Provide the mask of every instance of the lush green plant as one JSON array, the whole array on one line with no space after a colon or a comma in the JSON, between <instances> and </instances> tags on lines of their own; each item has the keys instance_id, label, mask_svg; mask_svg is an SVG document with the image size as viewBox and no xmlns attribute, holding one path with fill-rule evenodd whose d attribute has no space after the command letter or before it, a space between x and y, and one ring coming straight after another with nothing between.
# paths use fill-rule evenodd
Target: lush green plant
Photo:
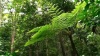
<instances>
[{"instance_id":1,"label":"lush green plant","mask_svg":"<svg viewBox=\"0 0 100 56\"><path fill-rule=\"evenodd\" d=\"M38 32L32 36L32 39L30 41L26 43L26 46L32 44L32 43L36 42L45 38L47 36L49 37L51 35L52 36L52 34L55 35L56 32L59 32L61 29L64 29L73 26L74 23L81 19L78 19L76 17L78 13L81 12L84 9L85 5L87 4L84 2L81 4L78 5L78 6L76 6L76 9L73 10L71 13L64 13L53 19L51 24L44 26L41 27L40 30L38 30ZM77 21L76 21L77 20ZM36 28L35 28L36 29ZM33 29L34 30L34 29ZM48 35L49 35L49 36Z\"/></svg>"},{"instance_id":2,"label":"lush green plant","mask_svg":"<svg viewBox=\"0 0 100 56\"><path fill-rule=\"evenodd\" d=\"M5 1L3 5L4 8L1 8L5 11L8 10L8 13L6 13L2 14L2 20L0 26L0 55L11 56L76 56L99 56L100 54L100 32L100 1L98 0L75 0L75 2L72 2L68 0L29 0L8 0L10 1ZM24 45L25 43L25 47Z\"/></svg>"}]
</instances>

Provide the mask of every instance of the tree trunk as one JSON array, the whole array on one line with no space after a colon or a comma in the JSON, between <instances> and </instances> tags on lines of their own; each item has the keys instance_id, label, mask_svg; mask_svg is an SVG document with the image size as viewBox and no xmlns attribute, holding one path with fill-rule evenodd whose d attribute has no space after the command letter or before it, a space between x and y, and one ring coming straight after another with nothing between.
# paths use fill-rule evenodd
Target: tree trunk
<instances>
[{"instance_id":1,"label":"tree trunk","mask_svg":"<svg viewBox=\"0 0 100 56\"><path fill-rule=\"evenodd\" d=\"M58 55L56 56L61 56L61 50L60 46L61 46L59 41L57 42L58 54L57 52Z\"/></svg>"},{"instance_id":2,"label":"tree trunk","mask_svg":"<svg viewBox=\"0 0 100 56\"><path fill-rule=\"evenodd\" d=\"M14 51L14 44L15 32L15 28L14 28L11 35L11 53L15 52Z\"/></svg>"},{"instance_id":3,"label":"tree trunk","mask_svg":"<svg viewBox=\"0 0 100 56\"><path fill-rule=\"evenodd\" d=\"M64 41L62 34L62 31L59 35L59 40L61 48L61 49L63 56L67 56L66 51L65 53Z\"/></svg>"},{"instance_id":4,"label":"tree trunk","mask_svg":"<svg viewBox=\"0 0 100 56\"><path fill-rule=\"evenodd\" d=\"M73 51L72 52L72 56L79 56L74 43L72 37L72 35L69 35L69 37L71 44Z\"/></svg>"},{"instance_id":5,"label":"tree trunk","mask_svg":"<svg viewBox=\"0 0 100 56\"><path fill-rule=\"evenodd\" d=\"M16 19L17 15L16 13L14 14L11 13L12 17L12 19L11 24L12 22L11 27L12 25L11 30L12 30L11 35L11 53L15 52L14 51L14 40L16 32L16 27L17 19L16 21L17 17Z\"/></svg>"},{"instance_id":6,"label":"tree trunk","mask_svg":"<svg viewBox=\"0 0 100 56\"><path fill-rule=\"evenodd\" d=\"M40 43L37 43L36 48L36 56L39 56L39 48L38 44Z\"/></svg>"},{"instance_id":7,"label":"tree trunk","mask_svg":"<svg viewBox=\"0 0 100 56\"><path fill-rule=\"evenodd\" d=\"M1 27L2 15L2 6L1 2L3 1L0 0L0 25Z\"/></svg>"},{"instance_id":8,"label":"tree trunk","mask_svg":"<svg viewBox=\"0 0 100 56\"><path fill-rule=\"evenodd\" d=\"M12 28L11 37L11 53L15 52L14 51L14 40L16 32L15 33L16 28L15 23L16 25L14 17L16 15L12 15L12 25L11 30Z\"/></svg>"},{"instance_id":9,"label":"tree trunk","mask_svg":"<svg viewBox=\"0 0 100 56\"><path fill-rule=\"evenodd\" d=\"M29 46L29 56L32 56L32 49L31 48L33 47Z\"/></svg>"},{"instance_id":10,"label":"tree trunk","mask_svg":"<svg viewBox=\"0 0 100 56\"><path fill-rule=\"evenodd\" d=\"M46 56L49 56L48 51L48 39L46 39Z\"/></svg>"}]
</instances>

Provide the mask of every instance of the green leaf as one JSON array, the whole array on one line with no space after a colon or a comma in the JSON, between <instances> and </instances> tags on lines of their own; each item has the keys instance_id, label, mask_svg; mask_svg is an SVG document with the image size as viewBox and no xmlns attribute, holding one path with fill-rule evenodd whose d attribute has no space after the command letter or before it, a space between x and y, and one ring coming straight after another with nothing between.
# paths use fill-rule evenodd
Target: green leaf
<instances>
[{"instance_id":1,"label":"green leaf","mask_svg":"<svg viewBox=\"0 0 100 56\"><path fill-rule=\"evenodd\" d=\"M37 27L29 31L28 33L37 32L39 31L42 26L38 27Z\"/></svg>"},{"instance_id":2,"label":"green leaf","mask_svg":"<svg viewBox=\"0 0 100 56\"><path fill-rule=\"evenodd\" d=\"M52 23L48 25L45 25L40 28L39 28L38 32L35 33L31 38L25 45L26 46L31 45L29 44L34 44L36 42L43 40L48 37L48 38L53 36L57 33L55 32L58 32L62 29L69 28L67 27L73 26L76 21L75 17L79 12L83 11L84 6L85 8L85 3L83 3L79 5L70 13L63 13L60 15L52 19ZM35 30L33 29L31 32L32 32ZM36 29L38 29L37 27Z\"/></svg>"},{"instance_id":3,"label":"green leaf","mask_svg":"<svg viewBox=\"0 0 100 56\"><path fill-rule=\"evenodd\" d=\"M27 42L26 42L25 46L27 46L31 44L33 44L38 41L45 39L45 37L47 37L54 34L52 31L54 30L52 29L51 25L46 25L42 27L41 27L39 31L31 37L31 39Z\"/></svg>"}]
</instances>

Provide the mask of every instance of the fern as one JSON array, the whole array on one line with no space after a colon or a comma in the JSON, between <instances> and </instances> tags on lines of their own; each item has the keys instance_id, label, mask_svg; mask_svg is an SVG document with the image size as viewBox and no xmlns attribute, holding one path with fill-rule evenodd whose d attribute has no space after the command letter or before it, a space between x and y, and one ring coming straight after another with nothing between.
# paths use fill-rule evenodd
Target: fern
<instances>
[{"instance_id":1,"label":"fern","mask_svg":"<svg viewBox=\"0 0 100 56\"><path fill-rule=\"evenodd\" d=\"M86 4L84 1L82 4L77 5L75 9L70 13L63 13L60 15L52 19L52 23L48 25L45 25L40 28L40 30L37 30L39 31L35 33L31 38L25 45L26 46L31 45L29 44L33 44L38 41L45 39L47 37L52 37L53 36L62 29L67 28L71 26L73 26L74 23L80 19L76 19L78 18L76 16L82 12ZM33 30L34 30L34 29L33 28Z\"/></svg>"},{"instance_id":2,"label":"fern","mask_svg":"<svg viewBox=\"0 0 100 56\"><path fill-rule=\"evenodd\" d=\"M42 26L41 27L37 27L33 29L26 33L33 33L34 31L34 33L39 31L40 30Z\"/></svg>"},{"instance_id":3,"label":"fern","mask_svg":"<svg viewBox=\"0 0 100 56\"><path fill-rule=\"evenodd\" d=\"M48 6L49 10L48 8L48 13L51 17L52 15L52 19L53 18L61 14L62 13L64 12L59 8L57 8L59 7L51 3L48 4L49 8Z\"/></svg>"},{"instance_id":4,"label":"fern","mask_svg":"<svg viewBox=\"0 0 100 56\"><path fill-rule=\"evenodd\" d=\"M38 41L42 40L46 37L50 37L50 36L54 35L55 32L54 32L52 28L54 28L50 25L44 25L46 26L42 26L40 30L35 34L32 36L31 40L30 40L24 45L26 46L32 44L33 44ZM36 29L36 28L35 27L35 29ZM38 28L37 27L37 29L38 29Z\"/></svg>"}]
</instances>

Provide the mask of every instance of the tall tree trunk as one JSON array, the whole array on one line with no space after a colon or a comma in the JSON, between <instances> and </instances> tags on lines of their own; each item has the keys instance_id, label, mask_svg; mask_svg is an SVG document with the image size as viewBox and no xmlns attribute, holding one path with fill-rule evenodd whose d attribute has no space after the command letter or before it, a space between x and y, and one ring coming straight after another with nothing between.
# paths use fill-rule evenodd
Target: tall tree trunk
<instances>
[{"instance_id":1,"label":"tall tree trunk","mask_svg":"<svg viewBox=\"0 0 100 56\"><path fill-rule=\"evenodd\" d=\"M1 27L2 15L2 3L1 5L2 0L0 0L0 25Z\"/></svg>"},{"instance_id":2,"label":"tall tree trunk","mask_svg":"<svg viewBox=\"0 0 100 56\"><path fill-rule=\"evenodd\" d=\"M36 56L39 56L39 43L37 43L36 48Z\"/></svg>"},{"instance_id":3,"label":"tall tree trunk","mask_svg":"<svg viewBox=\"0 0 100 56\"><path fill-rule=\"evenodd\" d=\"M72 37L72 35L69 35L69 37L71 44L73 51L72 52L72 56L79 56L74 43Z\"/></svg>"},{"instance_id":4,"label":"tall tree trunk","mask_svg":"<svg viewBox=\"0 0 100 56\"><path fill-rule=\"evenodd\" d=\"M62 32L60 32L59 36L59 40L61 48L61 49L63 56L67 56L66 51L65 53L64 41L62 34Z\"/></svg>"},{"instance_id":5,"label":"tall tree trunk","mask_svg":"<svg viewBox=\"0 0 100 56\"><path fill-rule=\"evenodd\" d=\"M46 56L49 56L48 51L48 39L46 39Z\"/></svg>"},{"instance_id":6,"label":"tall tree trunk","mask_svg":"<svg viewBox=\"0 0 100 56\"><path fill-rule=\"evenodd\" d=\"M15 24L14 19L12 14L12 26L11 30L12 28L11 37L11 53L15 52L14 51L14 44L15 32Z\"/></svg>"},{"instance_id":7,"label":"tall tree trunk","mask_svg":"<svg viewBox=\"0 0 100 56\"><path fill-rule=\"evenodd\" d=\"M11 53L15 52L14 51L14 44L15 32L15 27L12 31L11 38Z\"/></svg>"},{"instance_id":8,"label":"tall tree trunk","mask_svg":"<svg viewBox=\"0 0 100 56\"><path fill-rule=\"evenodd\" d=\"M31 48L33 47L29 46L29 56L32 56L32 49Z\"/></svg>"},{"instance_id":9,"label":"tall tree trunk","mask_svg":"<svg viewBox=\"0 0 100 56\"><path fill-rule=\"evenodd\" d=\"M11 31L12 29L11 36L11 53L15 52L14 51L14 40L16 32L16 25L17 19L16 21L17 17L16 19L17 15L17 13L13 14L12 13L11 11L12 18L12 22L11 26L12 24Z\"/></svg>"},{"instance_id":10,"label":"tall tree trunk","mask_svg":"<svg viewBox=\"0 0 100 56\"><path fill-rule=\"evenodd\" d=\"M57 42L58 54L57 52L58 55L56 56L61 56L61 50L60 46L61 46L59 41Z\"/></svg>"}]
</instances>

